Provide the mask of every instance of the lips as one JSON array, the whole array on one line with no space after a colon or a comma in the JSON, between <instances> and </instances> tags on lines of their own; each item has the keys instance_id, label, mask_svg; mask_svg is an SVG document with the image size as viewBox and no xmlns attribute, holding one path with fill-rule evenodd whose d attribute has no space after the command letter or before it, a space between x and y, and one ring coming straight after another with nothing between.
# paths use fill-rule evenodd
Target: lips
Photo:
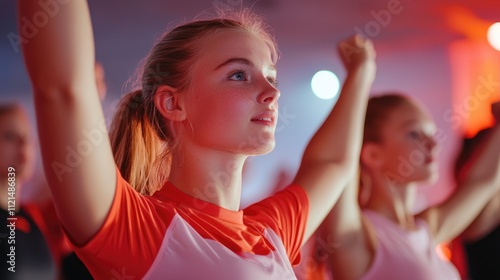
<instances>
[{"instance_id":1,"label":"lips","mask_svg":"<svg viewBox=\"0 0 500 280\"><path fill-rule=\"evenodd\" d=\"M258 123L270 126L275 126L277 118L277 113L274 111L267 111L252 117L251 121L255 123Z\"/></svg>"},{"instance_id":2,"label":"lips","mask_svg":"<svg viewBox=\"0 0 500 280\"><path fill-rule=\"evenodd\" d=\"M434 164L435 162L435 157L433 156L427 156L425 159L425 164Z\"/></svg>"}]
</instances>

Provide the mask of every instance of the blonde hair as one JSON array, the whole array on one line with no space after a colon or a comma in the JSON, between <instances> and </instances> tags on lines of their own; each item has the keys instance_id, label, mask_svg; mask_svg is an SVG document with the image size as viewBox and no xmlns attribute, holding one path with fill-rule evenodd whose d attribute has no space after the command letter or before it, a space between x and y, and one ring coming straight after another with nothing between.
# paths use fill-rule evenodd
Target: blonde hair
<instances>
[{"instance_id":1,"label":"blonde hair","mask_svg":"<svg viewBox=\"0 0 500 280\"><path fill-rule=\"evenodd\" d=\"M177 144L170 129L170 125L157 109L154 103L154 96L159 85L168 85L179 90L186 90L190 85L189 72L193 63L201 53L201 43L217 30L241 29L252 33L266 42L270 50L273 62L277 61L277 44L262 19L245 8L239 12L228 14L222 14L219 18L193 21L176 27L161 37L144 60L143 66L139 69L136 83L140 84L140 88L126 95L119 105L112 122L110 132L111 142L116 162L124 178L140 193L149 195L161 188L168 178L172 154Z\"/></svg>"}]
</instances>

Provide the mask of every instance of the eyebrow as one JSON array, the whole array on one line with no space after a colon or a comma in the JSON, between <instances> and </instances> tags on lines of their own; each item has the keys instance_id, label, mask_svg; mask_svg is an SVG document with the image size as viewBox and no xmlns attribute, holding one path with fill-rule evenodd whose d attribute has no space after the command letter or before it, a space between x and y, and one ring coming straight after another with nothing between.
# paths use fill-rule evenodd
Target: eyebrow
<instances>
[{"instance_id":1,"label":"eyebrow","mask_svg":"<svg viewBox=\"0 0 500 280\"><path fill-rule=\"evenodd\" d=\"M218 65L215 69L216 70L229 64L234 63L238 63L243 64L254 67L255 65L253 62L245 58L231 58ZM273 63L271 66L271 70L273 70L277 72L277 69L275 65Z\"/></svg>"},{"instance_id":2,"label":"eyebrow","mask_svg":"<svg viewBox=\"0 0 500 280\"><path fill-rule=\"evenodd\" d=\"M418 122L418 121L414 119L409 119L411 120L407 120L400 124L401 129L402 128L410 126Z\"/></svg>"},{"instance_id":3,"label":"eyebrow","mask_svg":"<svg viewBox=\"0 0 500 280\"><path fill-rule=\"evenodd\" d=\"M414 119L410 119L412 120L408 120L404 122L400 125L400 128L404 129L405 128L412 126L413 124L418 123L418 121ZM437 129L434 124L431 126L433 133L436 133Z\"/></svg>"}]
</instances>

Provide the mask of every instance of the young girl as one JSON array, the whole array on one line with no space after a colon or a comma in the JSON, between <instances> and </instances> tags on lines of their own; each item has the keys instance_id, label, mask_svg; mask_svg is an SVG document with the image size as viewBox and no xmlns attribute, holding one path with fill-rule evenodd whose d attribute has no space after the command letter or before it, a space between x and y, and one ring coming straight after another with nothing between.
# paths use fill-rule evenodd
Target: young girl
<instances>
[{"instance_id":1,"label":"young girl","mask_svg":"<svg viewBox=\"0 0 500 280\"><path fill-rule=\"evenodd\" d=\"M430 180L436 176L436 142L434 138L435 126L428 113L416 102L395 93L371 98L368 102L361 156L361 174L363 190L369 189L368 195L364 194L363 209L358 205L357 184L353 183L345 189L341 197L325 221L318 240L326 240L337 245L328 252L317 253L326 264L327 271L325 277L339 279L459 279L458 273L452 265L441 260L435 252L435 247L438 243L450 240L464 230L478 214L494 193L498 192L500 177L500 150L498 144L500 140L500 124L494 127L492 133L479 157L453 195L445 202L416 215L411 212L416 183ZM498 122L500 110L497 103L493 108L493 113Z\"/></svg>"},{"instance_id":2,"label":"young girl","mask_svg":"<svg viewBox=\"0 0 500 280\"><path fill-rule=\"evenodd\" d=\"M354 178L360 152L362 128L368 93L375 74L374 51L371 42L356 35L341 44L348 75L337 104L308 145L293 184L274 196L241 210L240 203L242 168L246 157L270 152L274 148L279 92L276 86L276 46L258 18L247 14L236 19L227 18L192 22L175 28L160 39L146 59L141 75L142 88L125 98L113 125L113 142L117 160L115 164L96 89L93 69L94 53L92 30L87 4L83 1L71 1L60 5L58 13L25 44L23 50L25 61L32 83L44 166L59 216L79 255L95 278L180 279L295 279L291 265L300 262L299 250L303 242L312 234L338 198L348 181ZM32 18L39 8L36 0L19 1L20 18Z\"/></svg>"}]
</instances>

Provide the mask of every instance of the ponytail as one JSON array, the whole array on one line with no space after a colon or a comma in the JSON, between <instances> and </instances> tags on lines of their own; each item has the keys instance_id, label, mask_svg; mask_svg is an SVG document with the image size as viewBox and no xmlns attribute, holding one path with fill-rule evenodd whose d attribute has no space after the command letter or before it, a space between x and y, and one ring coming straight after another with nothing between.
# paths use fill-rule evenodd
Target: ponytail
<instances>
[{"instance_id":1,"label":"ponytail","mask_svg":"<svg viewBox=\"0 0 500 280\"><path fill-rule=\"evenodd\" d=\"M150 195L162 187L167 180L170 167L171 156L166 148L167 144L164 137L160 138L147 113L148 101L144 97L141 90L136 90L126 95L121 101L118 106L111 125L110 131L111 145L116 163L124 179L130 183L132 187L140 193L146 195Z\"/></svg>"}]
</instances>

